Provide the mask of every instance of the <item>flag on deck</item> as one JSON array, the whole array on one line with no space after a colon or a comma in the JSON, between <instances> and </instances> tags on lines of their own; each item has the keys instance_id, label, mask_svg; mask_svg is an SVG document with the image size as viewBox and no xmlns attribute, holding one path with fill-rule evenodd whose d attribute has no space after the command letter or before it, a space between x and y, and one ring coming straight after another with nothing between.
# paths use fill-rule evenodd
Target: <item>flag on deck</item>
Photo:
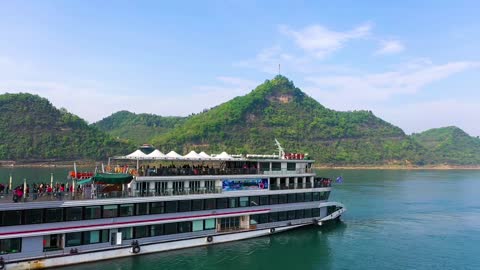
<instances>
[{"instance_id":1,"label":"flag on deck","mask_svg":"<svg viewBox=\"0 0 480 270\"><path fill-rule=\"evenodd\" d=\"M343 178L344 177L340 176L336 178L336 183L342 183L343 182Z\"/></svg>"}]
</instances>

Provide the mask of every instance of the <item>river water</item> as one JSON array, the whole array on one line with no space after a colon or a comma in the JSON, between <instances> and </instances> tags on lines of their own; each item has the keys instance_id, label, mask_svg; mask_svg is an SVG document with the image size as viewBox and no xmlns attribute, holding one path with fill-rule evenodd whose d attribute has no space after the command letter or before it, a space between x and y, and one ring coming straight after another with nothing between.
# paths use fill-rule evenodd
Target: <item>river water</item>
<instances>
[{"instance_id":1,"label":"river water","mask_svg":"<svg viewBox=\"0 0 480 270\"><path fill-rule=\"evenodd\" d=\"M344 179L343 184L335 184L331 199L345 204L348 211L342 218L342 223L326 228L310 227L259 238L229 243L113 260L67 267L62 269L76 270L99 269L105 270L116 269L226 269L230 270L245 269L287 269L291 270L314 269L480 269L480 171L458 170L321 170L317 174L334 178L341 175ZM52 169L23 169L16 170L15 177L20 179L33 177L49 179ZM0 168L0 182L4 182L10 171ZM66 176L66 169L54 169L55 175Z\"/></svg>"}]
</instances>

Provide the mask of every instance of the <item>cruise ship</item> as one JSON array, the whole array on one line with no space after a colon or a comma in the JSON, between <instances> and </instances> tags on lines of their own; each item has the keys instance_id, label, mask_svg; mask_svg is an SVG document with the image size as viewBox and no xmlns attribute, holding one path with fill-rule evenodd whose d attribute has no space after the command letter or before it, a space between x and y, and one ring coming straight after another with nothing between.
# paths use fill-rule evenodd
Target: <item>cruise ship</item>
<instances>
[{"instance_id":1,"label":"cruise ship","mask_svg":"<svg viewBox=\"0 0 480 270\"><path fill-rule=\"evenodd\" d=\"M314 161L300 153L285 153L277 141L278 155L229 155L225 152L219 155L191 152L183 156L172 151L166 155L157 150L145 153L139 150L127 156L112 157L102 173L95 174L92 178L72 180L74 188L66 189L61 192L23 193L16 204L7 198L0 200L0 269L40 269L178 249L209 245L275 234L304 226L321 225L332 220L338 220L347 209L340 203L328 201L332 181L327 178L317 177L312 169Z\"/></svg>"}]
</instances>

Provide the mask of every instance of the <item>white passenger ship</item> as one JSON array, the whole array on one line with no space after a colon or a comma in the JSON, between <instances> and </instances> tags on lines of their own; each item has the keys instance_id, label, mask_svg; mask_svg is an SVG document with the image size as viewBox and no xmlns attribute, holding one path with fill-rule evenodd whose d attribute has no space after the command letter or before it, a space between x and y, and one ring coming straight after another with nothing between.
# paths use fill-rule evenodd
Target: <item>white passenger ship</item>
<instances>
[{"instance_id":1,"label":"white passenger ship","mask_svg":"<svg viewBox=\"0 0 480 270\"><path fill-rule=\"evenodd\" d=\"M278 143L279 155L242 155L231 156L225 153L215 156L192 152L184 156L171 152L165 155L156 150L147 155L139 150L127 156L113 158L114 161L136 160L135 170L124 167L111 167L117 172L131 171L135 176L120 174L98 174L92 178L76 182L83 188L61 194L24 195L21 202L0 201L0 269L37 269L81 263L226 242L268 235L312 224L321 225L330 220L338 219L346 209L342 204L328 201L331 188L331 179L317 177L312 169L313 161L300 154L286 154Z\"/></svg>"}]
</instances>

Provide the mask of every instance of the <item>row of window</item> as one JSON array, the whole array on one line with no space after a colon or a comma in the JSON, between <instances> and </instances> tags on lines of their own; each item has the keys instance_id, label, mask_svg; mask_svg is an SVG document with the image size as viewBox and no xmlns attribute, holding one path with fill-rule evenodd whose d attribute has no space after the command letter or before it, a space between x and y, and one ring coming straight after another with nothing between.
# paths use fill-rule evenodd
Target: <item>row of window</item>
<instances>
[{"instance_id":1,"label":"row of window","mask_svg":"<svg viewBox=\"0 0 480 270\"><path fill-rule=\"evenodd\" d=\"M312 209L304 209L287 211L279 212L274 212L263 214L258 214L250 216L250 225L258 224L276 222L289 220L296 219L310 218L315 217L320 217L320 208L314 208Z\"/></svg>"},{"instance_id":2,"label":"row of window","mask_svg":"<svg viewBox=\"0 0 480 270\"><path fill-rule=\"evenodd\" d=\"M96 219L104 218L125 217L129 216L184 212L220 209L255 206L315 201L319 201L328 199L329 191L325 192L319 192L297 193L242 197L220 198L189 200L157 202L143 203L134 203L97 206L92 206L61 208L34 209L7 211L0 212L0 226L7 226L27 224L33 224Z\"/></svg>"}]
</instances>

